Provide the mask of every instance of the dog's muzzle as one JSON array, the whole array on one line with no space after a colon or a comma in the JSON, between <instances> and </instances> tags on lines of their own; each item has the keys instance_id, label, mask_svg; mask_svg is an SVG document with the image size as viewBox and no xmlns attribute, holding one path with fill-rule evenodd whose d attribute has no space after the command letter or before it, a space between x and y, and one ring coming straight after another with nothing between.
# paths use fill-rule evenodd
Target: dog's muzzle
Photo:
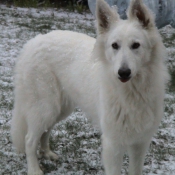
<instances>
[{"instance_id":1,"label":"dog's muzzle","mask_svg":"<svg viewBox=\"0 0 175 175\"><path fill-rule=\"evenodd\" d=\"M129 68L123 67L119 69L118 72L118 77L120 80L120 81L124 83L128 81L129 79L130 81L131 75L131 70Z\"/></svg>"}]
</instances>

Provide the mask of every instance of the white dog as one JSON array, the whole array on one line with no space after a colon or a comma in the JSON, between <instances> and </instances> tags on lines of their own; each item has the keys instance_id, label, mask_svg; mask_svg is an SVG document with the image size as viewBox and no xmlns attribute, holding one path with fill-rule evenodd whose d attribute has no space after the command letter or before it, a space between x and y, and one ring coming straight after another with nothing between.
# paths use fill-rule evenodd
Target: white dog
<instances>
[{"instance_id":1,"label":"white dog","mask_svg":"<svg viewBox=\"0 0 175 175\"><path fill-rule=\"evenodd\" d=\"M129 175L141 175L144 161L144 157L150 143L151 138L158 127L163 114L164 89L169 76L164 62L165 50L160 36L154 22L154 18L152 14L146 7L141 0L132 0L128 12L128 20L121 20L116 11L110 8L104 0L97 0L97 29L98 35L97 40L83 34L67 31L54 31L45 35L40 35L28 42L24 47L20 55L16 66L15 85L15 106L11 132L14 145L19 151L25 151L27 156L28 170L28 174L33 175L39 175L44 174L39 167L36 152L38 143L41 142L41 148L44 152L45 157L53 159L58 159L57 155L50 150L48 141L51 128L58 122L68 116L76 106L80 107L91 117L97 119L100 124L102 132L103 152L103 159L106 175L121 175L122 160L124 152L127 151L130 159L129 171Z\"/></svg>"}]
</instances>

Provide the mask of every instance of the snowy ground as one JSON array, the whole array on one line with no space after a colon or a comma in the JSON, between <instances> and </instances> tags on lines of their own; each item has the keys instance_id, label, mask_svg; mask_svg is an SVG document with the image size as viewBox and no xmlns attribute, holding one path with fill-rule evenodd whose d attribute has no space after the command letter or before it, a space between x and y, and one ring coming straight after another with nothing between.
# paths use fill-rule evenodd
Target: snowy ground
<instances>
[{"instance_id":1,"label":"snowy ground","mask_svg":"<svg viewBox=\"0 0 175 175\"><path fill-rule=\"evenodd\" d=\"M21 174L26 174L26 158L24 154L18 155L14 152L14 148L12 146L9 131L14 99L13 90L13 70L16 59L22 46L26 41L40 33L45 33L52 30L58 29L78 31L89 35L95 37L94 21L93 16L87 13L82 15L75 13L66 12L61 10L28 9L16 8L8 8L1 5L0 8L0 175ZM101 162L101 152L100 133L95 129L92 126L81 111L77 110L67 120L56 125L52 132L50 141L52 149L59 155L60 159L55 162L40 158L40 163L41 167L45 174L68 175L104 175L104 171ZM144 175L148 174L151 175L175 175L175 93L175 29L171 29L170 25L160 30L161 33L168 52L167 64L174 79L170 82L165 101L165 115L157 133L152 140L151 146L146 158L144 168ZM126 155L122 171L123 175L127 175L128 163L128 158Z\"/></svg>"}]
</instances>

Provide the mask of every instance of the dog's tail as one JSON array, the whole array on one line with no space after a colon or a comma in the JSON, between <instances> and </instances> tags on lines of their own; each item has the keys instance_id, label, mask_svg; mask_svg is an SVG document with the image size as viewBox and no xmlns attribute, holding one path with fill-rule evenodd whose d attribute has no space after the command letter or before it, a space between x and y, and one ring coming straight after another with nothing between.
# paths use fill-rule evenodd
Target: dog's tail
<instances>
[{"instance_id":1,"label":"dog's tail","mask_svg":"<svg viewBox=\"0 0 175 175\"><path fill-rule=\"evenodd\" d=\"M25 152L25 138L27 131L27 124L25 119L23 115L19 112L17 108L15 108L14 111L11 124L11 135L13 144L16 149L16 150L18 153L22 153Z\"/></svg>"}]
</instances>

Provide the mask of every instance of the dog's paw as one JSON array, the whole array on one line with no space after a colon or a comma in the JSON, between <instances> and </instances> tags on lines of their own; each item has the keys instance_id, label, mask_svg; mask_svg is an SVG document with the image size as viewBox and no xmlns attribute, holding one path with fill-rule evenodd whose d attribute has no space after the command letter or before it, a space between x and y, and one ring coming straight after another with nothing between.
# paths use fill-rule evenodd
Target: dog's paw
<instances>
[{"instance_id":1,"label":"dog's paw","mask_svg":"<svg viewBox=\"0 0 175 175\"><path fill-rule=\"evenodd\" d=\"M44 156L46 159L57 160L58 160L58 155L50 150L46 152L44 152Z\"/></svg>"},{"instance_id":2,"label":"dog's paw","mask_svg":"<svg viewBox=\"0 0 175 175\"><path fill-rule=\"evenodd\" d=\"M40 170L35 171L31 170L29 170L27 175L44 175L44 173Z\"/></svg>"}]
</instances>

